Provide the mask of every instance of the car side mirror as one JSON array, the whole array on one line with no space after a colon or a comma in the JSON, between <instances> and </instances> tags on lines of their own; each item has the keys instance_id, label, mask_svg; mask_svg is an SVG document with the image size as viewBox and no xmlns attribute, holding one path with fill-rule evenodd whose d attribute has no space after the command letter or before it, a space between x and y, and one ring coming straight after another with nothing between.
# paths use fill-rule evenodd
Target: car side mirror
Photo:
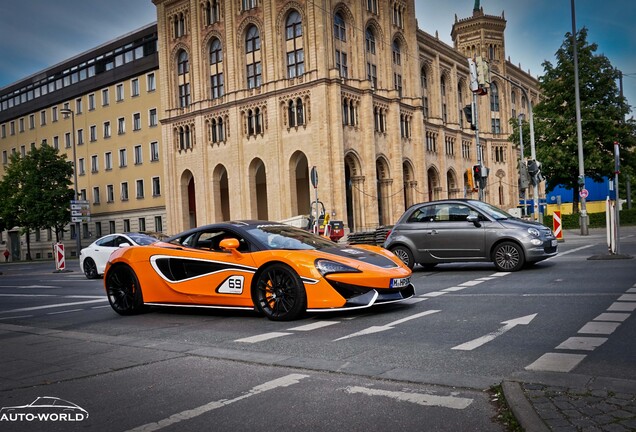
<instances>
[{"instance_id":1,"label":"car side mirror","mask_svg":"<svg viewBox=\"0 0 636 432\"><path fill-rule=\"evenodd\" d=\"M131 245L130 243L126 242L122 243L118 246L121 248L126 247L130 247Z\"/></svg>"},{"instance_id":2,"label":"car side mirror","mask_svg":"<svg viewBox=\"0 0 636 432\"><path fill-rule=\"evenodd\" d=\"M481 225L480 221L479 220L479 216L475 215L470 215L466 217L466 219L468 222L472 222L475 226L476 227L480 227Z\"/></svg>"},{"instance_id":3,"label":"car side mirror","mask_svg":"<svg viewBox=\"0 0 636 432\"><path fill-rule=\"evenodd\" d=\"M219 246L222 250L229 251L237 258L241 258L242 254L237 250L240 246L239 240L235 238L227 238L220 241Z\"/></svg>"}]
</instances>

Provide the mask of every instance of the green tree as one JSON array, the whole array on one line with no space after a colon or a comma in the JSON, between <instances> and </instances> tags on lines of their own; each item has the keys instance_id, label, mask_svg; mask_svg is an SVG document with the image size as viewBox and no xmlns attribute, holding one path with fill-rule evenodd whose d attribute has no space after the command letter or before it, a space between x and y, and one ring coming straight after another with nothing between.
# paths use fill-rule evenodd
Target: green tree
<instances>
[{"instance_id":1,"label":"green tree","mask_svg":"<svg viewBox=\"0 0 636 432\"><path fill-rule=\"evenodd\" d=\"M56 235L56 241L59 241L59 234L70 221L69 202L74 198L74 191L70 188L73 169L71 162L66 160L66 155L59 155L58 150L44 143L40 148L34 148L23 158L16 154L12 155L11 159L0 185L0 216L8 226L19 226L22 233L26 234L27 244L27 259L30 259L30 232L42 229L52 228Z\"/></svg>"},{"instance_id":2,"label":"green tree","mask_svg":"<svg viewBox=\"0 0 636 432\"><path fill-rule=\"evenodd\" d=\"M605 177L614 178L614 141L621 144L621 164L626 174L632 174L634 167L628 162L634 158L632 152L636 143L636 125L633 120L624 121L630 107L621 95L617 84L620 72L613 67L606 56L597 54L597 44L587 42L587 28L582 28L577 35L577 45L583 150L585 176L599 182ZM539 78L541 95L541 101L534 107L535 137L537 158L542 164L542 172L546 179L546 192L560 185L572 190L573 211L579 212L579 191L578 178L579 174L573 51L571 34L567 32L564 42L556 53L556 66L547 60L543 64L545 74ZM510 140L518 142L518 129L514 118L511 124L516 128ZM524 126L524 138L529 136Z\"/></svg>"}]
</instances>

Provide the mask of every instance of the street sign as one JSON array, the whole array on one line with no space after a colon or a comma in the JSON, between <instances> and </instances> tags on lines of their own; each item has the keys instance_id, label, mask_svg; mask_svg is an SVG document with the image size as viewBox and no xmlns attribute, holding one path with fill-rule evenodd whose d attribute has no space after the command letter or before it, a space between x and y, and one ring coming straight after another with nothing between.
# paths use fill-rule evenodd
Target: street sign
<instances>
[{"instance_id":1,"label":"street sign","mask_svg":"<svg viewBox=\"0 0 636 432\"><path fill-rule=\"evenodd\" d=\"M90 221L90 206L89 201L85 200L72 200L70 205L71 215L71 222L74 223L80 222L81 223Z\"/></svg>"},{"instance_id":2,"label":"street sign","mask_svg":"<svg viewBox=\"0 0 636 432\"><path fill-rule=\"evenodd\" d=\"M581 189L579 193L580 197L585 198L587 198L589 194L589 191L587 189L583 188L584 189Z\"/></svg>"},{"instance_id":3,"label":"street sign","mask_svg":"<svg viewBox=\"0 0 636 432\"><path fill-rule=\"evenodd\" d=\"M311 169L310 175L311 183L314 188L317 188L318 182L318 175L317 170L315 166L314 165Z\"/></svg>"}]
</instances>

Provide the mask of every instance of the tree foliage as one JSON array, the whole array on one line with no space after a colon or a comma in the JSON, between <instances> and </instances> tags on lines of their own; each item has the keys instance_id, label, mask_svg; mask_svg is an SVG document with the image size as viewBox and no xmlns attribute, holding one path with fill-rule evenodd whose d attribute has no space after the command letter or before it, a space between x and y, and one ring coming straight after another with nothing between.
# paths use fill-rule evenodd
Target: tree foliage
<instances>
[{"instance_id":1,"label":"tree foliage","mask_svg":"<svg viewBox=\"0 0 636 432\"><path fill-rule=\"evenodd\" d=\"M73 171L72 163L66 160L66 155L59 155L58 150L44 143L39 149L35 147L23 157L16 153L12 155L4 176L0 182L0 218L7 227L19 226L22 232L27 234L27 257L30 257L29 233L36 230L52 228L56 234L56 241L63 228L70 220L69 202L74 198L74 191L70 188Z\"/></svg>"},{"instance_id":2,"label":"tree foliage","mask_svg":"<svg viewBox=\"0 0 636 432\"><path fill-rule=\"evenodd\" d=\"M583 28L577 33L577 52L584 166L585 176L599 182L605 177L614 178L614 142L619 142L621 150L621 165L626 174L633 174L633 150L636 144L636 125L633 120L624 121L630 107L620 94L618 83L620 72L613 67L606 55L596 54L597 44L587 42L587 29ZM541 95L541 100L534 108L535 139L537 159L542 163L542 172L546 178L546 190L550 191L560 184L573 191L574 210L578 212L579 172L573 47L571 33L566 33L564 42L555 54L556 66L547 60L543 64L545 74L539 78ZM515 131L510 140L517 141L518 129L514 123ZM529 135L524 127L524 138Z\"/></svg>"}]
</instances>

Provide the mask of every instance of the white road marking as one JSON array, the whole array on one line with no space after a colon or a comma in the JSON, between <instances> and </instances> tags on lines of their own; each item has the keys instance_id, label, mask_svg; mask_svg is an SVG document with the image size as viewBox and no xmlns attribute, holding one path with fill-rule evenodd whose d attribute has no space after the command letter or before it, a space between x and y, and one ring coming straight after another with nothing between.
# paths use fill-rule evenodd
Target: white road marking
<instances>
[{"instance_id":1,"label":"white road marking","mask_svg":"<svg viewBox=\"0 0 636 432\"><path fill-rule=\"evenodd\" d=\"M23 315L19 316L14 316L4 317L0 317L0 320L20 319L23 318L30 318L34 316L32 315Z\"/></svg>"},{"instance_id":2,"label":"white road marking","mask_svg":"<svg viewBox=\"0 0 636 432\"><path fill-rule=\"evenodd\" d=\"M80 311L85 310L83 309L72 309L70 310L61 311L55 312L50 312L46 314L48 315L56 315L63 314Z\"/></svg>"},{"instance_id":3,"label":"white road marking","mask_svg":"<svg viewBox=\"0 0 636 432\"><path fill-rule=\"evenodd\" d=\"M484 282L480 280L472 280L470 281L469 281L459 284L459 286L470 287L475 286Z\"/></svg>"},{"instance_id":4,"label":"white road marking","mask_svg":"<svg viewBox=\"0 0 636 432\"><path fill-rule=\"evenodd\" d=\"M467 287L459 286L454 286L456 287L451 287L441 290L443 291L450 292L454 292L463 290Z\"/></svg>"},{"instance_id":5,"label":"white road marking","mask_svg":"<svg viewBox=\"0 0 636 432\"><path fill-rule=\"evenodd\" d=\"M534 362L524 368L527 370L560 372L569 372L575 368L587 355L581 354L555 353L546 353Z\"/></svg>"},{"instance_id":6,"label":"white road marking","mask_svg":"<svg viewBox=\"0 0 636 432\"><path fill-rule=\"evenodd\" d=\"M282 387L286 387L297 384L303 379L309 377L309 375L297 374L291 374L254 387L247 392L233 399L223 399L206 404L192 409L179 412L157 422L149 423L130 430L127 432L149 432L159 430L199 416L209 412L229 405L259 394Z\"/></svg>"},{"instance_id":7,"label":"white road marking","mask_svg":"<svg viewBox=\"0 0 636 432\"><path fill-rule=\"evenodd\" d=\"M56 295L54 294L0 294L0 297L56 297Z\"/></svg>"},{"instance_id":8,"label":"white road marking","mask_svg":"<svg viewBox=\"0 0 636 432\"><path fill-rule=\"evenodd\" d=\"M558 258L565 255L576 252L582 250L586 249L593 246L591 243L590 245L588 245L577 248L563 252L559 252L558 255L548 258L548 260Z\"/></svg>"},{"instance_id":9,"label":"white road marking","mask_svg":"<svg viewBox=\"0 0 636 432\"><path fill-rule=\"evenodd\" d=\"M489 281L495 279L494 277L483 277L475 279L477 281Z\"/></svg>"},{"instance_id":10,"label":"white road marking","mask_svg":"<svg viewBox=\"0 0 636 432\"><path fill-rule=\"evenodd\" d=\"M560 344L554 349L580 350L585 351L592 351L596 348L604 343L608 340L607 338L597 337L570 337Z\"/></svg>"},{"instance_id":11,"label":"white road marking","mask_svg":"<svg viewBox=\"0 0 636 432\"><path fill-rule=\"evenodd\" d=\"M625 313L603 313L593 319L596 321L613 321L622 322L626 320L630 315L631 314Z\"/></svg>"},{"instance_id":12,"label":"white road marking","mask_svg":"<svg viewBox=\"0 0 636 432\"><path fill-rule=\"evenodd\" d=\"M510 272L497 272L495 273L494 273L490 276L500 277L505 276L510 274Z\"/></svg>"},{"instance_id":13,"label":"white road marking","mask_svg":"<svg viewBox=\"0 0 636 432\"><path fill-rule=\"evenodd\" d=\"M473 401L473 399L453 396L442 396L427 394L401 392L399 391L390 391L378 389L368 388L357 386L350 386L344 389L349 393L354 394L363 394L371 396L381 396L390 398L402 402L409 402L424 406L431 406L455 409L466 409Z\"/></svg>"},{"instance_id":14,"label":"white road marking","mask_svg":"<svg viewBox=\"0 0 636 432\"><path fill-rule=\"evenodd\" d=\"M325 327L336 324L339 324L339 322L329 321L319 321L317 322L301 326L288 329L286 330L293 331L309 331Z\"/></svg>"},{"instance_id":15,"label":"white road marking","mask_svg":"<svg viewBox=\"0 0 636 432\"><path fill-rule=\"evenodd\" d=\"M409 299L403 301L402 304L413 304L421 302L430 299L428 298L415 298L413 297Z\"/></svg>"},{"instance_id":16,"label":"white road marking","mask_svg":"<svg viewBox=\"0 0 636 432\"><path fill-rule=\"evenodd\" d=\"M618 299L618 301L636 301L636 294L623 294L625 295L621 295Z\"/></svg>"},{"instance_id":17,"label":"white road marking","mask_svg":"<svg viewBox=\"0 0 636 432\"><path fill-rule=\"evenodd\" d=\"M294 333L276 332L271 332L263 334L235 340L235 342L252 343L256 343L272 339L289 335Z\"/></svg>"},{"instance_id":18,"label":"white road marking","mask_svg":"<svg viewBox=\"0 0 636 432\"><path fill-rule=\"evenodd\" d=\"M607 308L607 311L630 312L633 312L636 308L636 302L615 302Z\"/></svg>"},{"instance_id":19,"label":"white road marking","mask_svg":"<svg viewBox=\"0 0 636 432\"><path fill-rule=\"evenodd\" d=\"M441 291L432 291L434 292L430 292L423 294L419 295L419 297L437 297L442 295L447 294L447 292Z\"/></svg>"},{"instance_id":20,"label":"white road marking","mask_svg":"<svg viewBox=\"0 0 636 432\"><path fill-rule=\"evenodd\" d=\"M626 291L628 293L636 293L636 288L631 288Z\"/></svg>"},{"instance_id":21,"label":"white road marking","mask_svg":"<svg viewBox=\"0 0 636 432\"><path fill-rule=\"evenodd\" d=\"M79 305L82 304L87 304L108 301L105 297L100 299L68 303L63 303L40 306L23 308L1 311L0 310L0 314L12 313L17 312L21 312L54 308Z\"/></svg>"},{"instance_id":22,"label":"white road marking","mask_svg":"<svg viewBox=\"0 0 636 432\"><path fill-rule=\"evenodd\" d=\"M608 335L614 332L621 323L611 322L603 322L593 321L585 324L577 333L590 334L599 334Z\"/></svg>"},{"instance_id":23,"label":"white road marking","mask_svg":"<svg viewBox=\"0 0 636 432\"><path fill-rule=\"evenodd\" d=\"M440 312L440 310L429 310L413 315L404 318L382 326L372 326L355 333L333 340L338 341L364 335L372 334L392 329L395 326L411 320L435 313Z\"/></svg>"},{"instance_id":24,"label":"white road marking","mask_svg":"<svg viewBox=\"0 0 636 432\"><path fill-rule=\"evenodd\" d=\"M491 341L517 326L520 325L527 325L536 317L537 313L501 322L504 326L495 331L483 336L451 348L454 350L458 350L471 351Z\"/></svg>"},{"instance_id":25,"label":"white road marking","mask_svg":"<svg viewBox=\"0 0 636 432\"><path fill-rule=\"evenodd\" d=\"M3 288L8 288L29 289L37 289L42 288L51 289L62 288L59 286L39 285L4 285Z\"/></svg>"}]
</instances>

